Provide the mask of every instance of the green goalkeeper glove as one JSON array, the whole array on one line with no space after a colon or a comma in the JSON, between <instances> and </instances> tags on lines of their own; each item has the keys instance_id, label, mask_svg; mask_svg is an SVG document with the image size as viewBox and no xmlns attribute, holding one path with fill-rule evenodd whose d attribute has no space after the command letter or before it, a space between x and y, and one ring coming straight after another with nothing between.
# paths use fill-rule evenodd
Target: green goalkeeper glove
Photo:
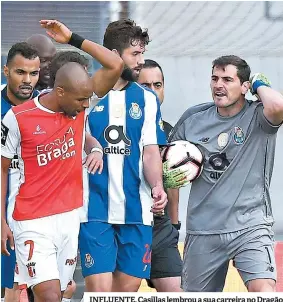
<instances>
[{"instance_id":1,"label":"green goalkeeper glove","mask_svg":"<svg viewBox=\"0 0 283 302\"><path fill-rule=\"evenodd\" d=\"M163 183L165 188L179 188L183 186L185 186L190 183L189 182L187 179L186 173L180 168L171 169L168 167L168 163L166 160L163 164Z\"/></svg>"}]
</instances>

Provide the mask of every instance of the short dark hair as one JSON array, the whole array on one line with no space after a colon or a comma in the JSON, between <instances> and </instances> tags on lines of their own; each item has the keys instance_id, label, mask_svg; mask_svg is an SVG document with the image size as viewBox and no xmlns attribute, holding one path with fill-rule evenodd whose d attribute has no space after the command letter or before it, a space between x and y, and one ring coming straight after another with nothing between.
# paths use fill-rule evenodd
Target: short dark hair
<instances>
[{"instance_id":1,"label":"short dark hair","mask_svg":"<svg viewBox=\"0 0 283 302\"><path fill-rule=\"evenodd\" d=\"M133 46L137 45L136 42L140 43L145 46L150 42L148 33L147 29L143 29L139 26L132 20L128 19L123 19L125 20L121 20L115 21L110 23L106 29L104 36L103 42L103 46L111 50L116 49L119 53L121 55L123 51L131 45Z\"/></svg>"},{"instance_id":2,"label":"short dark hair","mask_svg":"<svg viewBox=\"0 0 283 302\"><path fill-rule=\"evenodd\" d=\"M50 87L54 87L54 84L57 71L65 64L70 62L74 62L79 64L85 67L88 67L88 63L89 63L88 59L79 53L75 51L61 51L56 54L52 60L49 69L50 76L49 85Z\"/></svg>"},{"instance_id":3,"label":"short dark hair","mask_svg":"<svg viewBox=\"0 0 283 302\"><path fill-rule=\"evenodd\" d=\"M144 64L142 68L157 68L155 67L159 68L160 72L161 71L163 83L164 81L164 76L163 71L160 65L155 61L150 59L146 59Z\"/></svg>"},{"instance_id":4,"label":"short dark hair","mask_svg":"<svg viewBox=\"0 0 283 302\"><path fill-rule=\"evenodd\" d=\"M212 72L215 66L220 67L225 67L228 65L234 65L237 69L237 76L239 77L241 84L246 81L249 81L251 71L249 66L246 61L237 56L233 55L229 55L225 56L222 56L216 59L212 62Z\"/></svg>"},{"instance_id":5,"label":"short dark hair","mask_svg":"<svg viewBox=\"0 0 283 302\"><path fill-rule=\"evenodd\" d=\"M14 44L10 49L7 56L6 66L7 65L13 60L15 56L19 54L25 58L28 59L34 59L39 56L37 50L27 43L25 42L21 42Z\"/></svg>"}]
</instances>

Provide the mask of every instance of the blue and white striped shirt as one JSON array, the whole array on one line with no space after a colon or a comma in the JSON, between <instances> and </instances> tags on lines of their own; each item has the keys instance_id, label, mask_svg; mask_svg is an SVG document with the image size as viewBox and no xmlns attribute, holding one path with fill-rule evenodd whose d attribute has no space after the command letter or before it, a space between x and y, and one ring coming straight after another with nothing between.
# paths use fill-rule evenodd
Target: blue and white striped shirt
<instances>
[{"instance_id":1,"label":"blue and white striped shirt","mask_svg":"<svg viewBox=\"0 0 283 302\"><path fill-rule=\"evenodd\" d=\"M144 178L143 169L143 147L149 145L162 145L166 144L166 138L163 129L159 101L154 93L136 83L131 82L121 91L111 91L97 104L89 115L89 119L88 124L90 133L99 141L103 148L104 154L104 166L102 174L89 175L89 180L85 187L85 193L84 216L82 221L96 221L107 222L113 224L138 224L151 225L153 218L150 211L152 204L151 190L149 185Z\"/></svg>"}]
</instances>

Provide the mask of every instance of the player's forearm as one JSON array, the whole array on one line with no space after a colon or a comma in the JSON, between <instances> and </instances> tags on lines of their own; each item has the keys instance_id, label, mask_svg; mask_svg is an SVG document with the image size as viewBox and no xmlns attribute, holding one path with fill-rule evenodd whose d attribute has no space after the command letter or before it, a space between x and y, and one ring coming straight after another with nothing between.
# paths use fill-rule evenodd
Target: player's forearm
<instances>
[{"instance_id":1,"label":"player's forearm","mask_svg":"<svg viewBox=\"0 0 283 302\"><path fill-rule=\"evenodd\" d=\"M179 189L167 189L168 207L168 213L171 220L172 224L178 224L179 220Z\"/></svg>"},{"instance_id":2,"label":"player's forearm","mask_svg":"<svg viewBox=\"0 0 283 302\"><path fill-rule=\"evenodd\" d=\"M146 180L149 184L151 188L156 187L156 186L163 187L162 172L162 162L158 146L146 146L144 150L143 159L144 175Z\"/></svg>"},{"instance_id":3,"label":"player's forearm","mask_svg":"<svg viewBox=\"0 0 283 302\"><path fill-rule=\"evenodd\" d=\"M94 148L98 148L102 150L102 146L101 145L96 138L95 138L88 133L86 132L85 140L84 151L87 153L85 154L90 154L92 149Z\"/></svg>"},{"instance_id":4,"label":"player's forearm","mask_svg":"<svg viewBox=\"0 0 283 302\"><path fill-rule=\"evenodd\" d=\"M103 67L98 70L92 77L93 86L93 90L98 97L102 97L108 93L114 86L118 80L122 72L124 64L121 58L115 53L100 45L88 40L83 41L81 49L88 53L102 65Z\"/></svg>"},{"instance_id":5,"label":"player's forearm","mask_svg":"<svg viewBox=\"0 0 283 302\"><path fill-rule=\"evenodd\" d=\"M1 167L1 220L6 222L6 200L7 188L8 176L8 172L3 169L5 168Z\"/></svg>"},{"instance_id":6,"label":"player's forearm","mask_svg":"<svg viewBox=\"0 0 283 302\"><path fill-rule=\"evenodd\" d=\"M276 125L280 124L283 120L283 95L277 91L269 87L265 86L261 86L257 88L257 93L264 106L264 113L268 120L275 125Z\"/></svg>"},{"instance_id":7,"label":"player's forearm","mask_svg":"<svg viewBox=\"0 0 283 302\"><path fill-rule=\"evenodd\" d=\"M115 53L111 51L103 46L96 43L92 41L85 39L82 44L81 49L89 54L96 60L105 68L112 71L117 73L118 75L121 71L122 73L123 65L123 60Z\"/></svg>"}]
</instances>

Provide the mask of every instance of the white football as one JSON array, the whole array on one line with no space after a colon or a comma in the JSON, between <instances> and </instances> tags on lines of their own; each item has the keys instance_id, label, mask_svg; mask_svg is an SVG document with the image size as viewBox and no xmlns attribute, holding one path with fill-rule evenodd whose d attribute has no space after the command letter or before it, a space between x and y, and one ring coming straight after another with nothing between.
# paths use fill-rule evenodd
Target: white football
<instances>
[{"instance_id":1,"label":"white football","mask_svg":"<svg viewBox=\"0 0 283 302\"><path fill-rule=\"evenodd\" d=\"M185 172L187 180L191 182L197 178L201 174L203 167L203 155L199 148L195 145L187 141L179 140L171 143L167 146L165 148L162 152L162 158L163 162L167 161L169 169L179 168Z\"/></svg>"}]
</instances>

